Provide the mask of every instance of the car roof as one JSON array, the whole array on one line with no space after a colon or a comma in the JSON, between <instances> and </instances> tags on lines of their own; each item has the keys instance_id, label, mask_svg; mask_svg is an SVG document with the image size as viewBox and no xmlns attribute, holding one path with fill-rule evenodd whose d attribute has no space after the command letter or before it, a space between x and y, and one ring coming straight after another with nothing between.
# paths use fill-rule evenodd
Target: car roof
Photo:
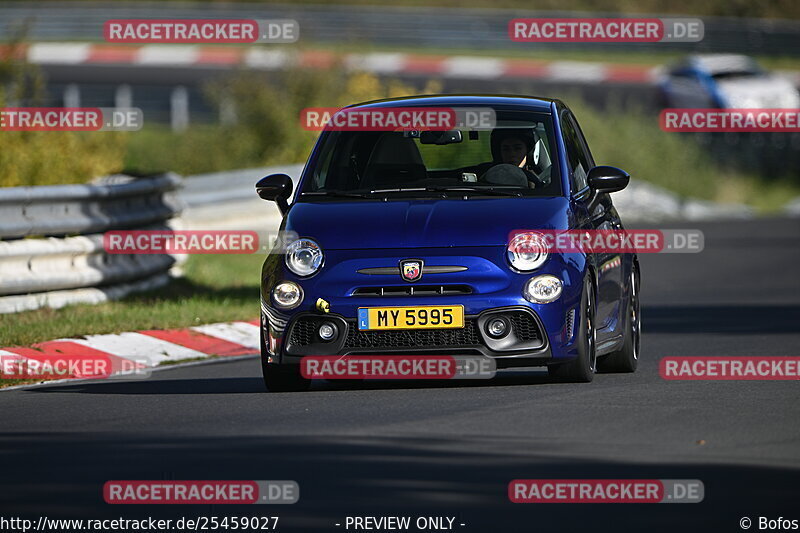
<instances>
[{"instance_id":1,"label":"car roof","mask_svg":"<svg viewBox=\"0 0 800 533\"><path fill-rule=\"evenodd\" d=\"M707 72L712 75L724 72L738 72L751 71L758 66L750 56L735 54L695 54L687 57L687 63L694 68Z\"/></svg>"},{"instance_id":2,"label":"car roof","mask_svg":"<svg viewBox=\"0 0 800 533\"><path fill-rule=\"evenodd\" d=\"M519 95L488 95L463 94L459 95L425 95L384 99L355 104L346 107L415 107L440 106L445 107L452 106L499 107L545 113L550 114L552 102L561 103L559 100L547 98Z\"/></svg>"}]
</instances>

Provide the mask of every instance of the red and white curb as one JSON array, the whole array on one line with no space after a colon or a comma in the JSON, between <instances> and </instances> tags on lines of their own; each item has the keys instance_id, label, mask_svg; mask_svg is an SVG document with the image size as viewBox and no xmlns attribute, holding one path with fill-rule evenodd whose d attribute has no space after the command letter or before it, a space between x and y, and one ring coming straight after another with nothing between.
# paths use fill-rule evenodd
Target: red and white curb
<instances>
[{"instance_id":1,"label":"red and white curb","mask_svg":"<svg viewBox=\"0 0 800 533\"><path fill-rule=\"evenodd\" d=\"M648 65L622 64L617 65L591 62L509 59L478 56L456 56L397 53L339 54L323 50L296 51L259 47L231 47L207 45L123 45L84 43L36 43L27 46L20 55L32 63L46 65L121 65L170 68L179 67L216 67L221 68L241 66L261 70L276 70L292 65L308 68L329 68L340 62L346 69L385 74L423 75L450 78L496 79L500 77L590 83L605 82L652 83L657 80L659 69Z\"/></svg>"},{"instance_id":2,"label":"red and white curb","mask_svg":"<svg viewBox=\"0 0 800 533\"><path fill-rule=\"evenodd\" d=\"M615 64L575 61L548 61L516 58L498 58L479 56L459 56L395 53L339 54L325 50L307 50L299 51L261 47L229 47L218 45L190 45L168 44L144 45L123 45L100 43L69 43L35 43L19 49L19 56L32 63L46 65L120 65L173 68L178 67L232 68L243 67L260 70L277 70L292 65L308 68L329 68L339 63L349 70L367 71L377 74L401 74L463 79L482 79L511 78L587 84L603 82L638 84L652 84L657 82L662 74L662 67L636 64ZM800 85L800 71L779 71L778 73L796 84ZM7 55L0 46L0 57Z\"/></svg>"},{"instance_id":3,"label":"red and white curb","mask_svg":"<svg viewBox=\"0 0 800 533\"><path fill-rule=\"evenodd\" d=\"M79 338L60 339L36 344L29 347L9 347L0 349L0 358L16 360L30 360L42 363L52 360L71 358L107 358L115 368L124 366L118 364L127 360L138 367L153 368L163 363L217 356L227 357L251 355L260 353L259 324L258 319L251 321L241 321L210 324L186 328L163 330L148 330L115 334L90 335Z\"/></svg>"}]
</instances>

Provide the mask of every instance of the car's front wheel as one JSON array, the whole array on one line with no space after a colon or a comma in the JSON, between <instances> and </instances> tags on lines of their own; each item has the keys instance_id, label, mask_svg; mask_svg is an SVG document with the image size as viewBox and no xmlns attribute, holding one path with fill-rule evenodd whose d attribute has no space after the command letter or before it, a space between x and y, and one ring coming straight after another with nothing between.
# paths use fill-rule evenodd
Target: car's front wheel
<instances>
[{"instance_id":1,"label":"car's front wheel","mask_svg":"<svg viewBox=\"0 0 800 533\"><path fill-rule=\"evenodd\" d=\"M290 365L270 363L267 362L268 358L263 332L260 333L261 355L261 362L263 378L265 385L269 392L293 392L306 391L310 388L311 380L303 378L300 372L300 365Z\"/></svg>"},{"instance_id":2,"label":"car's front wheel","mask_svg":"<svg viewBox=\"0 0 800 533\"><path fill-rule=\"evenodd\" d=\"M588 277L584 282L583 292L581 302L581 311L578 337L579 341L578 348L578 357L566 363L548 366L549 375L562 381L573 382L592 382L596 369L596 335L595 322L596 308L594 291L592 281Z\"/></svg>"},{"instance_id":3,"label":"car's front wheel","mask_svg":"<svg viewBox=\"0 0 800 533\"><path fill-rule=\"evenodd\" d=\"M262 359L262 367L264 382L269 392L292 392L307 391L310 387L312 381L301 376L299 365L285 365L270 363L264 363Z\"/></svg>"},{"instance_id":4,"label":"car's front wheel","mask_svg":"<svg viewBox=\"0 0 800 533\"><path fill-rule=\"evenodd\" d=\"M629 373L635 371L638 365L641 339L641 311L639 295L640 277L638 267L634 264L630 276L630 283L628 304L626 308L625 333L623 344L619 350L600 359L598 363L599 370L603 372Z\"/></svg>"}]
</instances>

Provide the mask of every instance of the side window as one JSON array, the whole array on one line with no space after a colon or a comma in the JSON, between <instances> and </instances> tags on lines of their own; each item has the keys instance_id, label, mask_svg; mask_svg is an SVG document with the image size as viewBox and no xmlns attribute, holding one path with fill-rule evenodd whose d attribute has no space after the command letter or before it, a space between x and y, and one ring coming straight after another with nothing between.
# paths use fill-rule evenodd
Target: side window
<instances>
[{"instance_id":1,"label":"side window","mask_svg":"<svg viewBox=\"0 0 800 533\"><path fill-rule=\"evenodd\" d=\"M687 70L677 70L669 73L670 77L687 81L697 81L698 77L697 73L693 71Z\"/></svg>"},{"instance_id":2,"label":"side window","mask_svg":"<svg viewBox=\"0 0 800 533\"><path fill-rule=\"evenodd\" d=\"M312 178L312 185L311 190L314 191L324 188L327 182L327 178L331 163L333 152L332 148L328 148L326 152L321 157L319 162L316 166L316 170Z\"/></svg>"},{"instance_id":3,"label":"side window","mask_svg":"<svg viewBox=\"0 0 800 533\"><path fill-rule=\"evenodd\" d=\"M580 146L581 146L584 157L588 163L587 171L596 165L592 155L587 142L578 122L574 115L570 114L570 119L574 125L575 130L576 130Z\"/></svg>"},{"instance_id":4,"label":"side window","mask_svg":"<svg viewBox=\"0 0 800 533\"><path fill-rule=\"evenodd\" d=\"M561 126L570 166L570 180L572 193L576 193L588 186L587 177L588 172L593 165L593 161L591 155L588 151L583 136L572 115L565 112L562 116Z\"/></svg>"}]
</instances>

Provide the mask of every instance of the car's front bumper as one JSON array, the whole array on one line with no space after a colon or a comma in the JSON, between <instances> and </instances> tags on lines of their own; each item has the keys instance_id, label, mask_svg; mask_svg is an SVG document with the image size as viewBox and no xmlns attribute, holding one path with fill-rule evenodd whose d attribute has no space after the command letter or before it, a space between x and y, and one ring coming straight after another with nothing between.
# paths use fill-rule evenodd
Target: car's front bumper
<instances>
[{"instance_id":1,"label":"car's front bumper","mask_svg":"<svg viewBox=\"0 0 800 533\"><path fill-rule=\"evenodd\" d=\"M459 265L467 268L462 271L427 274L416 284L399 281L397 270L398 258L404 258L407 251L377 253L368 250L329 254L332 261L320 275L305 279L294 278L275 257L267 260L262 278L262 319L266 351L271 363L294 363L309 355L395 355L399 354L438 355L483 355L497 360L498 366L523 366L565 361L576 356L575 324L581 296L583 275L581 258L552 257L537 271L525 274L514 272L502 265L504 250L499 247L443 250L423 255L427 265ZM464 328L431 330L360 331L355 320L360 307L433 306L463 305L465 322ZM556 275L564 284L560 299L548 304L534 304L523 298L523 287L530 278L542 274ZM272 287L284 279L301 285L304 296L303 302L296 310L280 312L269 297ZM512 334L501 342L490 338L485 329L486 318L496 314L508 314L512 322ZM396 294L392 291L413 287L420 289L427 285L450 289L467 288L464 294L445 292L435 294ZM334 322L339 334L334 341L322 342L316 333L322 321ZM366 275L361 273L367 267L391 267L386 275ZM331 310L327 313L317 310L315 304L318 298L324 299ZM372 288L390 292L370 293Z\"/></svg>"},{"instance_id":2,"label":"car's front bumper","mask_svg":"<svg viewBox=\"0 0 800 533\"><path fill-rule=\"evenodd\" d=\"M559 342L564 339L571 341L574 336L575 314L569 312L557 338L559 343L554 346L541 318L530 307L518 305L488 309L478 314L465 315L464 328L448 329L435 329L362 331L357 328L356 318L349 318L336 313L299 312L284 322L272 308L262 309L262 332L269 362L285 364L299 364L303 356L342 355L480 355L494 359L498 368L521 366L542 366L554 361L554 347L557 360L562 361L570 343ZM503 316L510 320L511 332L501 339L494 339L485 331L488 318ZM318 334L319 326L326 322L335 326L337 333L335 338L329 341L322 341Z\"/></svg>"}]
</instances>

